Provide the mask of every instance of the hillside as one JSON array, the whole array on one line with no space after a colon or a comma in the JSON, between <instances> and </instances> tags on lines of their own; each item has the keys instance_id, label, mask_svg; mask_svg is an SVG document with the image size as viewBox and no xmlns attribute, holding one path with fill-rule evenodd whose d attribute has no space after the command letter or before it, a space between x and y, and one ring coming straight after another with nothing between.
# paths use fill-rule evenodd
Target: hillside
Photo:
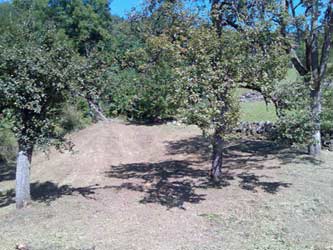
<instances>
[{"instance_id":1,"label":"hillside","mask_svg":"<svg viewBox=\"0 0 333 250\"><path fill-rule=\"evenodd\" d=\"M82 250L139 249L149 250L260 249L332 249L333 245L333 157L332 153L324 152L320 160L315 160L292 149L281 148L270 142L245 139L236 140L228 144L224 169L225 179L220 187L211 186L208 179L209 153L208 142L200 136L200 131L195 127L166 125L146 126L114 122L97 124L71 135L76 148L74 153L60 153L52 150L48 156L38 152L34 157L32 171L32 191L33 203L26 209L17 212L13 203L14 167L9 167L0 173L0 250L14 249L17 243L29 244L32 250L78 249Z\"/></svg>"}]
</instances>

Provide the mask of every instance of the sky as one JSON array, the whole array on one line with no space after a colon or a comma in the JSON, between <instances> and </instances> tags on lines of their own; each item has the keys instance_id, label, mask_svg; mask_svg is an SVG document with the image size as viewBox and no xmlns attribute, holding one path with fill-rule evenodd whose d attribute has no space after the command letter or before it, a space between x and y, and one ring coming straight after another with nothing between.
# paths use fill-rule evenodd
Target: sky
<instances>
[{"instance_id":1,"label":"sky","mask_svg":"<svg viewBox=\"0 0 333 250\"><path fill-rule=\"evenodd\" d=\"M126 14L128 12L132 9L130 8L141 6L139 5L143 2L139 0L112 0L111 3L110 8L111 6L111 12L112 14L124 17Z\"/></svg>"},{"instance_id":2,"label":"sky","mask_svg":"<svg viewBox=\"0 0 333 250\"><path fill-rule=\"evenodd\" d=\"M123 17L127 16L125 15L130 12L132 8L136 7L140 7L140 3L141 5L144 0L111 0L110 9L111 7L111 12L113 15L117 15ZM0 4L2 2L10 1L11 0L0 0Z\"/></svg>"},{"instance_id":3,"label":"sky","mask_svg":"<svg viewBox=\"0 0 333 250\"><path fill-rule=\"evenodd\" d=\"M130 11L131 9L131 8L140 6L140 3L142 3L142 0L112 0L111 3L110 8L111 6L111 12L112 14L120 16L125 17L126 13ZM9 0L0 0L0 3L8 1Z\"/></svg>"},{"instance_id":4,"label":"sky","mask_svg":"<svg viewBox=\"0 0 333 250\"><path fill-rule=\"evenodd\" d=\"M136 7L140 7L140 5L145 1L143 0L111 0L110 9L111 7L111 12L113 15L117 15L123 17L125 17L127 13L131 11L132 8ZM0 0L0 4L2 2L10 1L11 0Z\"/></svg>"}]
</instances>

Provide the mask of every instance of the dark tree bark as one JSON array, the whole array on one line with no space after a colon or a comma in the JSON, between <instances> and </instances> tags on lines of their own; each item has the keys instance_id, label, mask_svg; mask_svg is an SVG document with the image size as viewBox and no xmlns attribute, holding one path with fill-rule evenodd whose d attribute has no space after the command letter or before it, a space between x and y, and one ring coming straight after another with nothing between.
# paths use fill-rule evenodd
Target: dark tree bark
<instances>
[{"instance_id":1,"label":"dark tree bark","mask_svg":"<svg viewBox=\"0 0 333 250\"><path fill-rule=\"evenodd\" d=\"M28 147L24 145L20 144L22 145L19 145L19 150L17 158L16 177L16 187L15 191L16 209L20 209L24 207L29 203L31 199L30 192L30 169L32 157L33 147Z\"/></svg>"},{"instance_id":2,"label":"dark tree bark","mask_svg":"<svg viewBox=\"0 0 333 250\"><path fill-rule=\"evenodd\" d=\"M319 56L319 50L318 39L319 35L318 32L319 4L317 0L312 6L311 11L311 17L312 15L311 24L312 29L309 36L306 41L306 47L308 47L306 57L308 58L306 63L310 66L312 78L312 89L310 93L311 107L311 117L313 122L314 128L312 135L312 141L309 147L309 154L314 156L318 156L321 151L321 139L320 124L321 102L321 87L320 68L321 68Z\"/></svg>"},{"instance_id":3,"label":"dark tree bark","mask_svg":"<svg viewBox=\"0 0 333 250\"><path fill-rule=\"evenodd\" d=\"M222 174L223 155L224 141L221 134L221 129L216 129L216 130L213 137L213 144L212 161L211 172L210 172L212 180L215 182L219 182L221 180Z\"/></svg>"},{"instance_id":4,"label":"dark tree bark","mask_svg":"<svg viewBox=\"0 0 333 250\"><path fill-rule=\"evenodd\" d=\"M225 142L223 137L227 131L227 122L225 117L227 113L230 109L230 107L227 103L227 94L229 90L227 89L225 93L221 94L220 99L226 101L224 106L222 106L220 111L220 115L221 123L216 127L214 132L212 144L213 148L212 157L212 164L210 174L213 181L217 183L221 181L222 177L223 157L224 146Z\"/></svg>"},{"instance_id":5,"label":"dark tree bark","mask_svg":"<svg viewBox=\"0 0 333 250\"><path fill-rule=\"evenodd\" d=\"M222 135L225 130L225 124L222 124L217 127L216 127L214 132L212 144L213 148L212 157L212 163L210 173L211 178L213 182L218 183L221 181L222 177L223 153L224 145L224 141ZM211 18L213 24L219 37L223 36L222 35L223 26L225 25L223 21L223 17L221 9L223 4L218 0L211 0L211 8L210 12ZM225 106L221 108L221 115L222 123L223 123L223 118L229 107ZM212 63L214 66L219 59L219 57L223 50L221 44L219 50L220 50L219 55ZM226 96L225 93L221 93L220 100L224 100Z\"/></svg>"}]
</instances>

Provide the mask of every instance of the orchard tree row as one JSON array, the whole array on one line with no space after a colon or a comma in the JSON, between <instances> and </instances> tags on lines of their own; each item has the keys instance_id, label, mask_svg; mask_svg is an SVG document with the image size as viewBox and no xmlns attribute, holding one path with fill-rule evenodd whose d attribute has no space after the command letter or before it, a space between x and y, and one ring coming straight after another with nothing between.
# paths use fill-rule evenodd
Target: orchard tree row
<instances>
[{"instance_id":1,"label":"orchard tree row","mask_svg":"<svg viewBox=\"0 0 333 250\"><path fill-rule=\"evenodd\" d=\"M0 107L1 119L9 122L18 144L16 179L16 204L19 209L30 201L30 185L29 174L33 150L37 148L46 149L52 145L60 149L69 149L73 146L65 139L67 122L63 120L67 105L73 106L83 116L90 115L92 120L105 120L109 117L123 115L132 120L151 122L167 119L181 119L186 123L198 125L206 134L212 134L212 167L210 173L214 182L219 182L222 176L223 155L225 136L238 121L239 107L235 92L236 88L243 87L261 92L267 101L275 104L278 120L279 138L289 142L308 143L310 155L319 155L321 147L321 133L323 119L327 129L331 129L331 91L326 89L331 75L329 67L333 28L333 1L310 0L306 1L220 0L202 1L148 0L143 7L131 13L128 18L113 17L108 0L69 1L63 0L14 0L13 2L0 4ZM291 82L286 79L290 68L298 72L297 81Z\"/></svg>"}]
</instances>

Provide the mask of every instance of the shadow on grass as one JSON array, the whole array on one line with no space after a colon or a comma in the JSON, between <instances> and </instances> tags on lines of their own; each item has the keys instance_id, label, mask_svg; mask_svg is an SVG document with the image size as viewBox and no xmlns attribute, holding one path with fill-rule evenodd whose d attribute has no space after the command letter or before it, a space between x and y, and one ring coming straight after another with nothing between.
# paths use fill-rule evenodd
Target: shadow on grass
<instances>
[{"instance_id":1,"label":"shadow on grass","mask_svg":"<svg viewBox=\"0 0 333 250\"><path fill-rule=\"evenodd\" d=\"M31 197L33 201L38 202L49 204L59 198L63 196L78 195L82 196L88 199L94 199L94 195L97 189L103 189L108 187L99 187L98 184L84 187L75 188L69 185L64 185L60 186L52 182L48 181L43 183L37 182L31 184ZM4 192L0 192L0 208L7 206L15 202L15 189L11 189Z\"/></svg>"},{"instance_id":2,"label":"shadow on grass","mask_svg":"<svg viewBox=\"0 0 333 250\"><path fill-rule=\"evenodd\" d=\"M238 154L247 154L249 159L250 160L254 158L261 160L271 159L275 159L279 160L282 165L291 163L296 164L301 164L310 163L314 165L319 165L323 162L319 159L317 159L306 154L304 150L293 148L289 145L285 145L279 144L275 142L267 140L242 140L232 145L227 147L226 152L227 157L230 152L238 152Z\"/></svg>"},{"instance_id":3,"label":"shadow on grass","mask_svg":"<svg viewBox=\"0 0 333 250\"><path fill-rule=\"evenodd\" d=\"M125 122L130 125L143 126L155 126L164 125L170 122L174 121L174 119L172 118L158 119L160 118L152 118L154 119L139 120L141 119L136 120L134 119L130 120L126 120Z\"/></svg>"},{"instance_id":4,"label":"shadow on grass","mask_svg":"<svg viewBox=\"0 0 333 250\"><path fill-rule=\"evenodd\" d=\"M224 154L223 177L221 183L217 186L212 184L208 175L207 169L203 169L203 165L210 166L211 151L209 138L199 136L188 139L165 143L169 155L193 155L197 156L198 161L167 161L155 163L137 163L115 166L111 166L109 171L105 172L107 177L124 180L124 183L115 188L120 189L125 189L144 193L144 197L140 201L140 203L156 203L169 208L177 207L184 209L184 204L189 203L196 204L204 201L206 195L202 193L198 193L198 190L213 188L223 188L235 183L243 190L254 192L262 191L269 194L275 194L283 188L288 188L293 184L280 181L266 181L270 177L263 174L253 173L256 170L263 170L278 169L285 164L310 163L316 165L320 164L321 161L305 155L303 151L294 149L266 140L240 140L227 143Z\"/></svg>"},{"instance_id":5,"label":"shadow on grass","mask_svg":"<svg viewBox=\"0 0 333 250\"><path fill-rule=\"evenodd\" d=\"M191 162L185 161L164 161L166 162L154 163L138 163L115 166L112 166L109 171L106 172L106 176L112 178L122 179L127 181L115 188L119 189L126 189L145 193L144 198L139 202L144 204L151 203L156 203L169 208L177 207L184 209L184 203L198 203L205 200L205 195L196 193L195 189L198 185L196 181L203 185L207 182L207 172L203 170L190 168Z\"/></svg>"},{"instance_id":6,"label":"shadow on grass","mask_svg":"<svg viewBox=\"0 0 333 250\"><path fill-rule=\"evenodd\" d=\"M227 143L224 155L224 169L232 169L236 168L241 169L246 169L255 168L259 169L264 167L261 163L267 160L278 159L282 164L295 163L293 164L304 163L310 163L314 165L318 165L322 163L322 161L305 154L305 152L288 146L282 145L272 141L266 140L257 140L246 139L228 143ZM167 150L170 155L185 154L191 154L196 155L203 161L209 161L211 157L210 139L202 136L197 136L192 138L171 142L167 142Z\"/></svg>"},{"instance_id":7,"label":"shadow on grass","mask_svg":"<svg viewBox=\"0 0 333 250\"><path fill-rule=\"evenodd\" d=\"M15 178L15 164L13 163L9 163L5 161L0 161L0 182L5 181L14 180Z\"/></svg>"},{"instance_id":8,"label":"shadow on grass","mask_svg":"<svg viewBox=\"0 0 333 250\"><path fill-rule=\"evenodd\" d=\"M183 161L166 161L157 163L141 163L127 164L116 166L111 166L109 171L106 172L106 176L112 178L120 179L125 181L121 185L112 187L120 190L123 189L144 193L144 197L139 202L144 204L153 203L167 207L167 209L176 208L185 209L184 205L187 203L197 204L205 200L206 195L197 191L211 188L220 189L231 185L231 181L235 181L240 180L240 188L248 191L257 192L257 187L266 192L272 194L277 193L281 187L289 187L290 183L278 182L268 182L260 181L260 178L264 178L267 176L243 173L239 174L233 173L224 173L223 178L219 184L212 183L207 170L199 169L195 165L199 162Z\"/></svg>"},{"instance_id":9,"label":"shadow on grass","mask_svg":"<svg viewBox=\"0 0 333 250\"><path fill-rule=\"evenodd\" d=\"M230 185L234 182L243 190L254 192L261 191L271 194L275 194L283 188L287 188L292 184L279 181L268 182L262 180L268 178L268 176L255 174L250 171L253 169L259 170L266 169L279 168L281 164L275 166L264 164L265 161L277 158L283 163L307 160L311 161L315 164L321 163L311 158L308 159L298 160L302 152L292 151L268 141L260 141L250 140L237 142L227 147L224 160L224 175L222 181L217 185L212 183L209 178L207 169L203 165L209 165L210 153L209 140L200 136L187 139L174 142L168 142L167 147L168 153L172 155L183 154L181 155L194 154L198 156L198 161L178 161L172 160L154 163L136 163L111 166L109 170L104 173L108 177L123 180L122 184L115 186L105 186L93 185L85 187L76 188L69 185L60 186L52 182L36 183L32 183L31 188L32 200L49 204L49 203L65 195L79 195L89 199L94 199L95 190L103 189L128 190L139 192L144 194L143 198L139 202L143 204L158 204L168 209L175 208L185 209L185 203L197 204L203 202L206 198L206 194L202 193L203 189L221 189ZM14 202L14 190L9 190L5 192L0 192L0 207L6 206ZM9 173L3 176L11 176ZM13 177L2 177L11 179Z\"/></svg>"},{"instance_id":10,"label":"shadow on grass","mask_svg":"<svg viewBox=\"0 0 333 250\"><path fill-rule=\"evenodd\" d=\"M292 185L290 183L278 182L270 182L260 181L260 179L255 175L254 174L242 173L243 174L238 174L237 177L241 179L240 186L243 189L255 192L257 192L257 187L259 187L263 190L268 193L273 194L277 193L280 189L282 187L286 188Z\"/></svg>"},{"instance_id":11,"label":"shadow on grass","mask_svg":"<svg viewBox=\"0 0 333 250\"><path fill-rule=\"evenodd\" d=\"M0 192L0 208L5 207L13 203L15 203L14 196L15 198L15 191L12 189L2 192Z\"/></svg>"}]
</instances>

